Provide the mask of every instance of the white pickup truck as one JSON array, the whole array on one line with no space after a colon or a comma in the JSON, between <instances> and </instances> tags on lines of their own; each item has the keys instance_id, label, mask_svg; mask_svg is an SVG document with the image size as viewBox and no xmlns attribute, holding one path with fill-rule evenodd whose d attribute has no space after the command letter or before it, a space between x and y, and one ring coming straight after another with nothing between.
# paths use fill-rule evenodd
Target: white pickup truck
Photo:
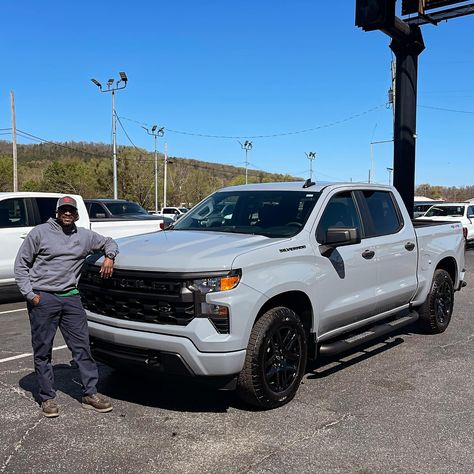
<instances>
[{"instance_id":1,"label":"white pickup truck","mask_svg":"<svg viewBox=\"0 0 474 474\"><path fill-rule=\"evenodd\" d=\"M474 241L474 203L460 202L443 202L441 203L437 203L431 206L419 219L428 219L434 221L454 221L462 223L465 238L467 244L472 244Z\"/></svg>"},{"instance_id":2,"label":"white pickup truck","mask_svg":"<svg viewBox=\"0 0 474 474\"><path fill-rule=\"evenodd\" d=\"M224 188L208 197L177 221L170 230L121 240L113 278L103 281L98 275L101 260L86 263L79 287L87 310L93 352L96 358L119 369L139 365L162 372L219 378L227 388L234 386L247 402L265 408L281 406L293 398L304 374L307 359L339 353L417 321L427 333L441 333L448 327L453 310L454 292L464 287L464 241L460 223L412 222L398 193L393 187L355 183L320 185L308 182L256 184Z\"/></svg>"},{"instance_id":3,"label":"white pickup truck","mask_svg":"<svg viewBox=\"0 0 474 474\"><path fill-rule=\"evenodd\" d=\"M55 215L57 199L65 194L32 192L1 192L0 197L0 290L15 288L13 265L18 250L29 231L36 225L44 222ZM117 238L161 230L163 223L162 219L149 220L99 219L90 220L82 196L72 195L78 204L79 218L75 225L93 230L103 235Z\"/></svg>"}]
</instances>

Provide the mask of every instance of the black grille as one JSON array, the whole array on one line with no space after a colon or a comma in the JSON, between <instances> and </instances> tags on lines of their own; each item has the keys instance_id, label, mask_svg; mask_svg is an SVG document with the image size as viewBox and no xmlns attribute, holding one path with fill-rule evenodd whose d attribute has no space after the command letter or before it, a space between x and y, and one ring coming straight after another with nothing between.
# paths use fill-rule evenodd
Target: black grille
<instances>
[{"instance_id":1,"label":"black grille","mask_svg":"<svg viewBox=\"0 0 474 474\"><path fill-rule=\"evenodd\" d=\"M159 275L140 272L120 270L114 270L112 279L101 279L98 266L86 266L83 270L79 285L80 292L84 307L92 312L114 318L142 322L185 326L196 317L209 317L218 333L229 333L229 318L212 315L204 315L200 314L200 294L195 294L187 287L185 278L179 279L171 279Z\"/></svg>"}]
</instances>

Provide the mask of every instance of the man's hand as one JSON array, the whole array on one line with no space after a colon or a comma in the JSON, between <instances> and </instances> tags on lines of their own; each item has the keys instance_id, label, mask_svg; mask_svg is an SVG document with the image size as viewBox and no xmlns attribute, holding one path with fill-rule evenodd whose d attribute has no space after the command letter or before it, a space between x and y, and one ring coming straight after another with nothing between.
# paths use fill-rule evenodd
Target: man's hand
<instances>
[{"instance_id":1,"label":"man's hand","mask_svg":"<svg viewBox=\"0 0 474 474\"><path fill-rule=\"evenodd\" d=\"M101 266L100 272L101 278L107 279L111 277L113 272L113 270L114 260L110 258L106 257L105 257L104 261Z\"/></svg>"},{"instance_id":2,"label":"man's hand","mask_svg":"<svg viewBox=\"0 0 474 474\"><path fill-rule=\"evenodd\" d=\"M39 294L36 294L34 298L31 301L32 305L37 306L40 302L41 298Z\"/></svg>"}]
</instances>

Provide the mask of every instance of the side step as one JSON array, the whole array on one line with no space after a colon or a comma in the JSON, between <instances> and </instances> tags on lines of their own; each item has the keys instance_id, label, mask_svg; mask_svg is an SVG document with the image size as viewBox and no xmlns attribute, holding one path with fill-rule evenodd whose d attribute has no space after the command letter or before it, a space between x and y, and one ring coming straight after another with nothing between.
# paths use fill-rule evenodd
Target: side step
<instances>
[{"instance_id":1,"label":"side step","mask_svg":"<svg viewBox=\"0 0 474 474\"><path fill-rule=\"evenodd\" d=\"M332 340L334 341L321 344L319 351L320 356L332 356L349 350L362 344L390 333L404 326L411 324L419 318L418 312L412 311L411 312L397 319L375 325L364 329L360 333L353 334L344 339Z\"/></svg>"}]
</instances>

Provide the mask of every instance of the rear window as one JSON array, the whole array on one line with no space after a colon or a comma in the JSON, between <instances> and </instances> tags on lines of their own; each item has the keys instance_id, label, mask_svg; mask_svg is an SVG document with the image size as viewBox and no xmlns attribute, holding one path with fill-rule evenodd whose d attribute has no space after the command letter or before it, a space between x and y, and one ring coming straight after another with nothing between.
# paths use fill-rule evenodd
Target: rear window
<instances>
[{"instance_id":1,"label":"rear window","mask_svg":"<svg viewBox=\"0 0 474 474\"><path fill-rule=\"evenodd\" d=\"M59 198L37 197L36 200L40 216L41 223L45 222L50 218L56 217L56 206Z\"/></svg>"},{"instance_id":2,"label":"rear window","mask_svg":"<svg viewBox=\"0 0 474 474\"><path fill-rule=\"evenodd\" d=\"M390 192L382 191L374 191L366 190L362 192L364 197L367 210L371 222L366 231L366 237L370 237L393 234L399 231L403 224L401 217L392 195Z\"/></svg>"},{"instance_id":3,"label":"rear window","mask_svg":"<svg viewBox=\"0 0 474 474\"><path fill-rule=\"evenodd\" d=\"M434 206L425 214L424 218L425 217L447 216L458 217L464 216L465 206Z\"/></svg>"}]
</instances>

